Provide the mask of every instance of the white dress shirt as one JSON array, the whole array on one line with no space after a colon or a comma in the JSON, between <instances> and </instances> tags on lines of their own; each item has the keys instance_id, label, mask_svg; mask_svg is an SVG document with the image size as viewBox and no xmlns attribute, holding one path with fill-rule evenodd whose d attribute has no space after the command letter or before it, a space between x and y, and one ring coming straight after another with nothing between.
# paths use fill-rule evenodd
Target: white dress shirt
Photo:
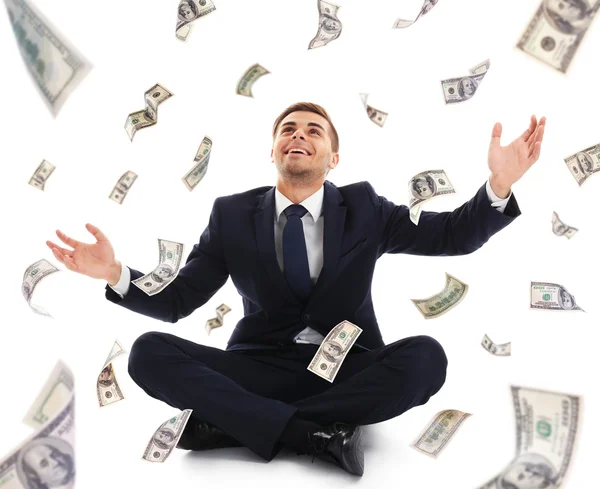
<instances>
[{"instance_id":1,"label":"white dress shirt","mask_svg":"<svg viewBox=\"0 0 600 489\"><path fill-rule=\"evenodd\" d=\"M323 266L323 247L324 225L323 204L324 188L323 184L317 191L300 203L308 212L301 218L306 244L311 282L315 285ZM275 197L274 233L276 253L279 266L283 272L283 246L282 242L283 230L287 220L284 210L293 203L276 188ZM325 336L308 326L294 338L294 343L315 344L320 345ZM511 196L512 190L504 200L500 198L492 191L489 178L486 184L486 191L492 207L503 213ZM126 266L122 266L121 276L117 284L110 287L122 297L128 292L130 283L130 269Z\"/></svg>"}]
</instances>

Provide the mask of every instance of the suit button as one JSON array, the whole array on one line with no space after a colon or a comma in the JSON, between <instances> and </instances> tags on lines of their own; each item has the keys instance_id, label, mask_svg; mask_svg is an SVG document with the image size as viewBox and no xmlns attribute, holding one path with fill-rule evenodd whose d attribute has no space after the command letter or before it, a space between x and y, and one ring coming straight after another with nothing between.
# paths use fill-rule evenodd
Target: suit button
<instances>
[{"instance_id":1,"label":"suit button","mask_svg":"<svg viewBox=\"0 0 600 489\"><path fill-rule=\"evenodd\" d=\"M303 319L305 320L309 320L310 318L310 314L305 314L307 313L303 314Z\"/></svg>"}]
</instances>

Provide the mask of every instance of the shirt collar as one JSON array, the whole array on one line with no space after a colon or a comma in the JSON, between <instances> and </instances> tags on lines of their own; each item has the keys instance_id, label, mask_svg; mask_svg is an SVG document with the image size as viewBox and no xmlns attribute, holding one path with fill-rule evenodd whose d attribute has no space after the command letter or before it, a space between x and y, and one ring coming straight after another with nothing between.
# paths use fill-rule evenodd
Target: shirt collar
<instances>
[{"instance_id":1,"label":"shirt collar","mask_svg":"<svg viewBox=\"0 0 600 489\"><path fill-rule=\"evenodd\" d=\"M316 223L322 212L324 192L324 184L317 191L300 203L300 205L303 205ZM277 222L281 215L288 206L294 203L279 191L276 186L275 191L275 215Z\"/></svg>"}]
</instances>

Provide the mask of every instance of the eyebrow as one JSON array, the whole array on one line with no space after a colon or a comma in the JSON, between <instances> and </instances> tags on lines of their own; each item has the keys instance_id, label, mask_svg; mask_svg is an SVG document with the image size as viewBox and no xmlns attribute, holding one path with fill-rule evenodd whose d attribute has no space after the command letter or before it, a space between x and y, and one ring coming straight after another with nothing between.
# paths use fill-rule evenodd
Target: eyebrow
<instances>
[{"instance_id":1,"label":"eyebrow","mask_svg":"<svg viewBox=\"0 0 600 489\"><path fill-rule=\"evenodd\" d=\"M316 123L312 122L310 122L306 125L309 127L317 127L323 131L323 133L325 133L325 129L320 125ZM295 126L297 125L296 122L290 121L283 123L280 128L281 129L286 126Z\"/></svg>"}]
</instances>

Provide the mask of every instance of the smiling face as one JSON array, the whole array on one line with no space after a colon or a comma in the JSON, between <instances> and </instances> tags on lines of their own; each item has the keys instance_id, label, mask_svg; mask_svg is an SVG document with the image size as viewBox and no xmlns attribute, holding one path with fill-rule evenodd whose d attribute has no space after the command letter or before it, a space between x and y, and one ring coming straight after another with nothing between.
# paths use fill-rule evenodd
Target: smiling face
<instances>
[{"instance_id":1,"label":"smiling face","mask_svg":"<svg viewBox=\"0 0 600 489\"><path fill-rule=\"evenodd\" d=\"M276 166L278 171L283 178L298 183L308 183L325 177L327 170L336 167L339 157L338 153L333 153L330 133L331 129L327 119L315 113L307 111L298 111L291 113L281 121L276 131L271 154L272 161Z\"/></svg>"}]
</instances>

